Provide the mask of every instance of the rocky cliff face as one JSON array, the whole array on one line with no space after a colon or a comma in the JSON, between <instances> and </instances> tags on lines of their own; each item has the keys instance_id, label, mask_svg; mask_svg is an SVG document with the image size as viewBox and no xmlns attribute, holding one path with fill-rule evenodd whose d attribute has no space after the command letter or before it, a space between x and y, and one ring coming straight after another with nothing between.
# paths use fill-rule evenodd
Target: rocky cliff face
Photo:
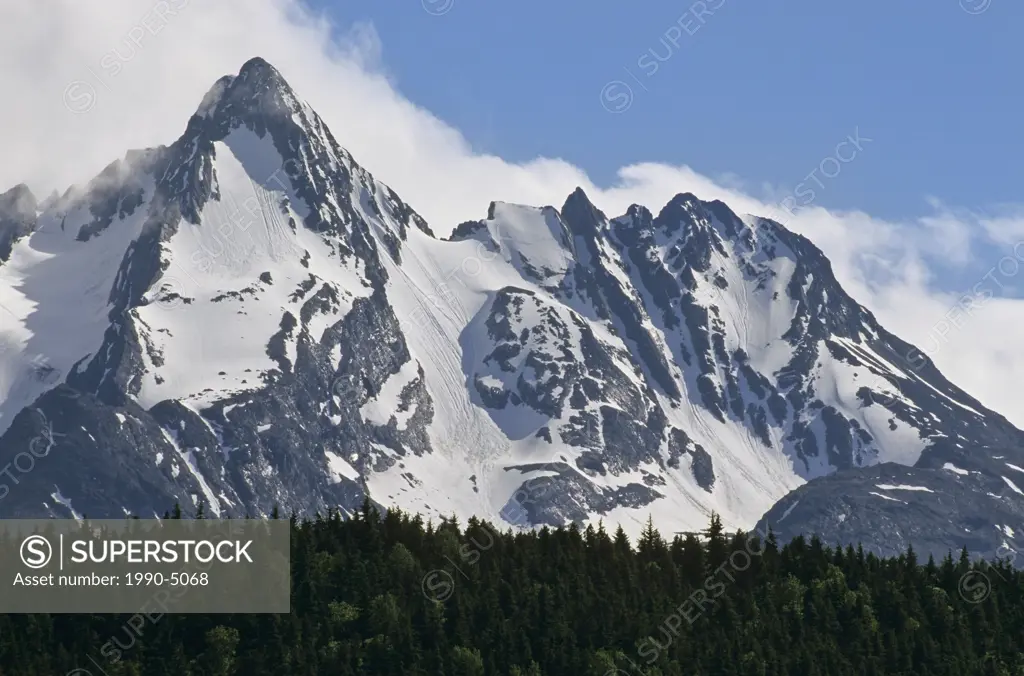
<instances>
[{"instance_id":1,"label":"rocky cliff face","mask_svg":"<svg viewBox=\"0 0 1024 676\"><path fill-rule=\"evenodd\" d=\"M38 203L28 187L22 184L0 195L0 262L6 261L10 256L14 243L30 234L35 228L37 217Z\"/></svg>"},{"instance_id":2,"label":"rocky cliff face","mask_svg":"<svg viewBox=\"0 0 1024 676\"><path fill-rule=\"evenodd\" d=\"M1017 495L989 490L1020 458L1021 432L947 381L918 351L886 331L837 284L827 260L810 242L770 220L733 213L727 205L681 193L656 214L641 205L610 219L578 189L558 208L492 203L485 219L459 225L443 240L389 188L362 169L268 63L256 58L216 83L172 145L129 153L86 186L39 205L22 187L0 196L0 301L8 312L0 337L0 462L12 468L0 512L7 516L153 514L178 501L222 516L356 507L365 498L433 515L475 515L521 525L609 520L636 531L650 513L664 530L695 530L716 510L731 525L749 527L761 516L789 532L824 529L837 538L930 537L936 546L953 543L970 518L973 546L1001 545ZM936 494L978 497L943 525L901 505L944 513ZM1010 511L984 528L975 522L993 499ZM870 482L915 485L934 490L870 489ZM911 472L898 481L885 472Z\"/></svg>"}]
</instances>

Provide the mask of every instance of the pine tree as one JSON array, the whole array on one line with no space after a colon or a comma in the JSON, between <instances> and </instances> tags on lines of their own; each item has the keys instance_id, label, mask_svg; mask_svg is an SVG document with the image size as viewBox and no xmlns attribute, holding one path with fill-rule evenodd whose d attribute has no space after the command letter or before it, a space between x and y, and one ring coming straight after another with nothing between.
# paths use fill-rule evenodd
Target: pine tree
<instances>
[{"instance_id":1,"label":"pine tree","mask_svg":"<svg viewBox=\"0 0 1024 676\"><path fill-rule=\"evenodd\" d=\"M703 541L693 533L666 543L650 519L633 547L621 527L611 537L602 525L499 533L494 526L474 518L464 526L445 518L438 527L393 509L382 514L369 502L350 519L333 508L308 520L292 514L292 613L285 615L166 615L128 636L129 618L103 615L0 615L0 675L35 676L71 672L98 659L109 676L314 675L375 676L477 674L544 676L621 673L668 676L699 674L943 675L1024 673L1024 575L1006 562L972 565L966 552L920 565L913 547L899 557L879 557L860 548L833 549L817 538L799 538L780 547L773 533L726 536L716 514ZM443 573L451 575L452 593L438 599L426 582ZM107 642L119 635L125 647L114 661ZM987 578L988 595L975 593ZM167 518L184 518L178 506Z\"/></svg>"}]
</instances>

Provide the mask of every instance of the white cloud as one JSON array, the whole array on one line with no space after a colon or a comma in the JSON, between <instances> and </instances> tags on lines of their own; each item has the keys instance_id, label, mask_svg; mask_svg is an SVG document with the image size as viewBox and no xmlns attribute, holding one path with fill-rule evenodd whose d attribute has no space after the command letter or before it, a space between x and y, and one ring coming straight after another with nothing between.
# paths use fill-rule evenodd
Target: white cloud
<instances>
[{"instance_id":1,"label":"white cloud","mask_svg":"<svg viewBox=\"0 0 1024 676\"><path fill-rule=\"evenodd\" d=\"M738 211L771 215L774 208L740 191L741 181L729 176L716 182L687 168L645 163L622 168L614 185L595 187L580 168L560 159L540 158L521 165L475 153L459 132L402 97L399 86L381 70L388 57L371 25L355 25L340 42L331 42L328 22L301 10L294 0L107 0L97 3L57 0L46 3L7 2L0 6L0 77L6 103L0 110L0 187L27 181L37 193L87 180L127 149L170 143L180 134L208 88L221 75L235 72L246 59L258 54L273 63L326 120L336 136L362 164L392 186L442 234L461 221L482 216L490 200L557 205L579 184L605 212L617 214L636 201L656 210L675 194L690 191L705 199L721 199ZM948 269L977 267L984 245L1001 252L982 262L977 282L994 291L1020 273L1009 264L982 279L1024 236L1024 216L1003 207L995 217L954 210L936 200L926 205L930 211L913 222L891 223L860 213L832 213L811 206L786 221L790 228L808 236L827 253L842 284L892 331L928 350L951 379L1024 427L1024 412L1015 408L1017 384L1024 381L1024 360L1014 348L1024 326L1024 302L992 298L965 316L962 311L944 319L961 295L935 290ZM423 11L415 2L403 11Z\"/></svg>"}]
</instances>

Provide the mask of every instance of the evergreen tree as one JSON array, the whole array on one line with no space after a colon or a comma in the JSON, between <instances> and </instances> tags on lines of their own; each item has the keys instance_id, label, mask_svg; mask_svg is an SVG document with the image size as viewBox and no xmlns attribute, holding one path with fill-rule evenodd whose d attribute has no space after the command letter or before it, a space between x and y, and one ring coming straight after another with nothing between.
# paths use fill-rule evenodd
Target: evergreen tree
<instances>
[{"instance_id":1,"label":"evergreen tree","mask_svg":"<svg viewBox=\"0 0 1024 676\"><path fill-rule=\"evenodd\" d=\"M108 676L315 676L326 673L347 676L559 676L629 674L638 676L819 674L823 676L1008 674L1024 676L1024 576L1008 562L972 563L966 553L920 564L912 548L898 557L881 558L860 548L833 549L816 538L799 538L781 547L773 533L727 535L715 514L703 539L692 533L665 541L649 519L633 547L621 527L610 536L602 524L514 533L472 518L464 527L451 518L437 526L393 509L382 515L369 501L350 519L333 509L307 520L291 515L292 610L288 615L167 615L131 634L128 616L78 615L0 615L0 676L82 675L94 660ZM440 596L425 581L439 579L452 582ZM179 505L166 518L183 518Z\"/></svg>"}]
</instances>

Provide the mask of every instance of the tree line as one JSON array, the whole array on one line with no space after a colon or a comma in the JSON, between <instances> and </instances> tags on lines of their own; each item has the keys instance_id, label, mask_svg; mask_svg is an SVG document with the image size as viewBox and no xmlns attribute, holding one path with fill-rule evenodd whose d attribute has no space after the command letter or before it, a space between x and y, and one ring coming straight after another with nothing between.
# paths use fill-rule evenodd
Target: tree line
<instances>
[{"instance_id":1,"label":"tree line","mask_svg":"<svg viewBox=\"0 0 1024 676\"><path fill-rule=\"evenodd\" d=\"M635 543L621 530L575 526L515 533L472 518L462 525L454 517L433 523L395 509L380 514L369 502L351 518L334 511L308 519L291 518L291 613L286 615L0 615L0 676L315 676L719 676L1024 675L1024 583L1010 561L971 562L966 553L921 563L912 549L898 557L880 558L859 548L829 548L816 538L798 538L781 547L774 535L727 534L716 516L705 533L664 537L649 523ZM178 508L167 518L183 518Z\"/></svg>"}]
</instances>

